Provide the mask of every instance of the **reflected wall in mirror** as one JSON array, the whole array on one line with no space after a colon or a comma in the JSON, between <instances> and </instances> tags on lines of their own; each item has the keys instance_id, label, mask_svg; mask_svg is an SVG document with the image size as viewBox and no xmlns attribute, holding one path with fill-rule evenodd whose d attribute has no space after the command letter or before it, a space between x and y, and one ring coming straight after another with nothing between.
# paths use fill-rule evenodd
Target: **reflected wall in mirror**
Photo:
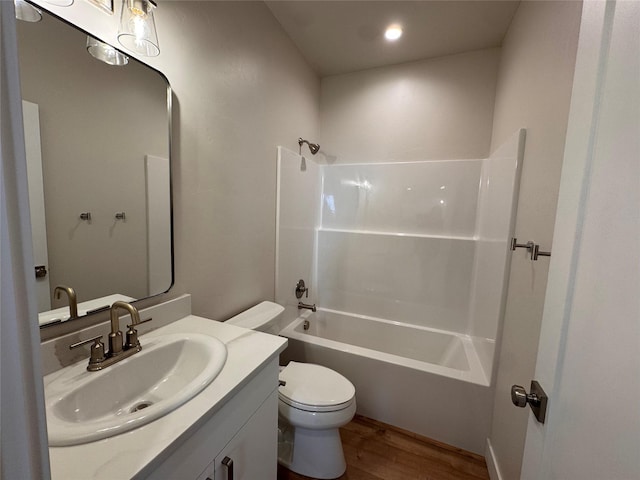
<instances>
[{"instance_id":1,"label":"reflected wall in mirror","mask_svg":"<svg viewBox=\"0 0 640 480\"><path fill-rule=\"evenodd\" d=\"M155 70L131 58L126 66L110 66L92 57L86 50L87 34L44 12L40 23L17 22L33 234L36 266L46 266L47 275L37 278L40 325L66 320L69 315L67 295L53 296L56 285L70 286L76 291L79 316L108 305L117 298L140 299L167 291L172 283L172 247L170 181L170 89L165 77Z\"/></svg>"}]
</instances>

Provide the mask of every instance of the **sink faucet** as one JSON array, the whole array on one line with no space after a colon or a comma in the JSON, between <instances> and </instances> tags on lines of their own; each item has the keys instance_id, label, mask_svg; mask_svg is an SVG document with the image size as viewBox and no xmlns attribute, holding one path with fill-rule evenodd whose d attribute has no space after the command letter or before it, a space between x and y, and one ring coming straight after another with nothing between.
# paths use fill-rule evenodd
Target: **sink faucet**
<instances>
[{"instance_id":1,"label":"sink faucet","mask_svg":"<svg viewBox=\"0 0 640 480\"><path fill-rule=\"evenodd\" d=\"M139 313L136 307L124 301L115 301L110 308L110 313L111 331L108 336L109 342L109 355L116 356L133 348L140 350L140 345L137 339L137 332L133 327L141 323ZM131 317L132 322L127 333L127 343L123 346L123 335L120 330L119 323L118 309L123 309L128 311Z\"/></svg>"},{"instance_id":2,"label":"sink faucet","mask_svg":"<svg viewBox=\"0 0 640 480\"><path fill-rule=\"evenodd\" d=\"M71 287L63 285L57 285L54 290L54 294L56 299L60 299L61 292L65 292L68 298L68 302L70 314L70 318L78 318L77 301L77 296L74 289Z\"/></svg>"},{"instance_id":3,"label":"sink faucet","mask_svg":"<svg viewBox=\"0 0 640 480\"><path fill-rule=\"evenodd\" d=\"M308 309L312 311L312 312L316 312L316 306L317 305L313 304L312 305L306 304L300 301L298 304L298 309Z\"/></svg>"},{"instance_id":4,"label":"sink faucet","mask_svg":"<svg viewBox=\"0 0 640 480\"><path fill-rule=\"evenodd\" d=\"M103 369L133 355L142 349L138 337L137 330L133 327L152 320L152 318L146 319L141 321L137 308L129 303L121 301L115 301L110 308L110 313L111 331L108 336L108 341L109 349L105 354L104 345L102 342L102 335L70 345L71 349L93 342L91 349L91 355L87 369L89 371L98 371ZM123 342L123 333L120 331L118 310L123 309L129 312L132 323L128 327L126 334L126 342Z\"/></svg>"}]
</instances>

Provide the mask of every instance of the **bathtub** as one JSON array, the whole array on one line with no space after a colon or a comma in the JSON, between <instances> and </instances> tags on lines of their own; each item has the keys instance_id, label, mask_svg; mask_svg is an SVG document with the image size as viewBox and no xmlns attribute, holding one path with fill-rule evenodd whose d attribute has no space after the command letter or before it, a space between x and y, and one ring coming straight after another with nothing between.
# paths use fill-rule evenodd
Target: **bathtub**
<instances>
[{"instance_id":1,"label":"bathtub","mask_svg":"<svg viewBox=\"0 0 640 480\"><path fill-rule=\"evenodd\" d=\"M306 310L280 332L289 339L289 345L280 360L286 364L290 359L324 365L341 373L355 385L359 414L483 455L489 430L493 399L493 390L490 385L487 365L483 365L483 351L492 348L491 342L459 334L382 319L319 308L316 314Z\"/></svg>"}]
</instances>

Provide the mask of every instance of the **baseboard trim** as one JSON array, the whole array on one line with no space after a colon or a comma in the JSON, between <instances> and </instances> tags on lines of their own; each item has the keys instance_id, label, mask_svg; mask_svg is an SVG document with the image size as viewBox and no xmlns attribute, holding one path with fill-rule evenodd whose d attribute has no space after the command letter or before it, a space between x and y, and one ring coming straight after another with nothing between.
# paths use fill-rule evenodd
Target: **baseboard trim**
<instances>
[{"instance_id":1,"label":"baseboard trim","mask_svg":"<svg viewBox=\"0 0 640 480\"><path fill-rule=\"evenodd\" d=\"M487 443L485 455L485 458L490 479L493 480L504 480L500 472L493 448L491 442L489 438L487 438Z\"/></svg>"},{"instance_id":2,"label":"baseboard trim","mask_svg":"<svg viewBox=\"0 0 640 480\"><path fill-rule=\"evenodd\" d=\"M432 445L439 448L453 452L458 455L468 457L476 461L484 462L485 460L483 456L473 452L430 438L394 425L383 422L360 414L355 415L362 423L372 425L381 430L391 430L415 439L421 442Z\"/></svg>"}]
</instances>

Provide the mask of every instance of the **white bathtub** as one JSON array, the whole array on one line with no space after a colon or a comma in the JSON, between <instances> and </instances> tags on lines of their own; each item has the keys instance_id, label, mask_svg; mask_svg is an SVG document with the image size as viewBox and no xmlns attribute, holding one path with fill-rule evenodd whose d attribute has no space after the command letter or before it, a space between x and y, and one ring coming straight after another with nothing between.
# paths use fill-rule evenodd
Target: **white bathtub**
<instances>
[{"instance_id":1,"label":"white bathtub","mask_svg":"<svg viewBox=\"0 0 640 480\"><path fill-rule=\"evenodd\" d=\"M478 352L493 348L481 340L464 335L359 315L353 315L319 308L315 314L307 310L281 331L281 335L289 338L289 346L282 358L283 362L295 360L321 364L340 372L356 385L358 413L476 453L483 454L489 427L493 392ZM309 322L308 330L304 329L305 320Z\"/></svg>"}]
</instances>

